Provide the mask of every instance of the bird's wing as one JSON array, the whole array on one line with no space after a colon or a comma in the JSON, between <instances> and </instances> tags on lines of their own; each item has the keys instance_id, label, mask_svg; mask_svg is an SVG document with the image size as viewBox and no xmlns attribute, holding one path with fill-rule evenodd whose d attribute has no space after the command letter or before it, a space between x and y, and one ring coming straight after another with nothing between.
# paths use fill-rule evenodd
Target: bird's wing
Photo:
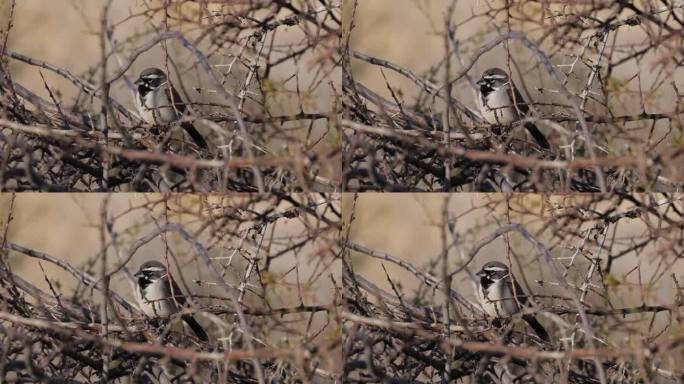
<instances>
[{"instance_id":1,"label":"bird's wing","mask_svg":"<svg viewBox=\"0 0 684 384\"><path fill-rule=\"evenodd\" d=\"M178 111L178 115L182 115L186 109L186 105L182 100L179 94L174 87L172 87L170 83L167 83L166 90L167 96L172 103L174 108Z\"/></svg>"},{"instance_id":2,"label":"bird's wing","mask_svg":"<svg viewBox=\"0 0 684 384\"><path fill-rule=\"evenodd\" d=\"M167 278L170 283L171 292L173 297L172 297L178 305L180 307L184 306L186 302L186 299L183 293L180 288L176 283L175 281L171 280L167 277Z\"/></svg>"},{"instance_id":3,"label":"bird's wing","mask_svg":"<svg viewBox=\"0 0 684 384\"><path fill-rule=\"evenodd\" d=\"M510 284L511 292L513 292L513 288L516 288L515 289L514 293L516 297L518 302L523 306L527 303L527 296L515 278L512 277L508 282Z\"/></svg>"},{"instance_id":4,"label":"bird's wing","mask_svg":"<svg viewBox=\"0 0 684 384\"><path fill-rule=\"evenodd\" d=\"M518 111L521 118L526 115L527 115L529 111L529 107L520 93L517 88L511 82L511 85L508 89L511 96L515 101L515 106ZM550 148L549 143L545 137L537 127L529 122L524 125L528 131L534 138L537 143L542 147L547 149Z\"/></svg>"},{"instance_id":5,"label":"bird's wing","mask_svg":"<svg viewBox=\"0 0 684 384\"><path fill-rule=\"evenodd\" d=\"M169 98L173 103L176 110L179 116L185 113L186 107L177 91L169 83L166 88L167 94ZM193 140L199 147L204 148L209 148L206 142L202 136L192 124L188 122L185 122L181 124L183 128L190 135Z\"/></svg>"},{"instance_id":6,"label":"bird's wing","mask_svg":"<svg viewBox=\"0 0 684 384\"><path fill-rule=\"evenodd\" d=\"M517 89L512 82L508 88L510 94L511 100L514 100L515 106L522 116L526 115L529 111L529 107L525 100Z\"/></svg>"}]
</instances>

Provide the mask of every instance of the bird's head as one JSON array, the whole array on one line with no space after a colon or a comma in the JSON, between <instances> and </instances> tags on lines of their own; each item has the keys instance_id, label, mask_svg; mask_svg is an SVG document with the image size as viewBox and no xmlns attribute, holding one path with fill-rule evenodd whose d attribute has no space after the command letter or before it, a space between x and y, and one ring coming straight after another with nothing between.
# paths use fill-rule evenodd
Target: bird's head
<instances>
[{"instance_id":1,"label":"bird's head","mask_svg":"<svg viewBox=\"0 0 684 384\"><path fill-rule=\"evenodd\" d=\"M496 68L491 68L484 71L481 77L476 84L482 88L491 89L497 89L505 85L509 82L509 76L503 69L494 67Z\"/></svg>"},{"instance_id":2,"label":"bird's head","mask_svg":"<svg viewBox=\"0 0 684 384\"><path fill-rule=\"evenodd\" d=\"M135 82L139 89L153 90L158 88L158 87L166 82L166 74L161 69L157 68L149 68L144 70L140 73L139 77Z\"/></svg>"}]
</instances>

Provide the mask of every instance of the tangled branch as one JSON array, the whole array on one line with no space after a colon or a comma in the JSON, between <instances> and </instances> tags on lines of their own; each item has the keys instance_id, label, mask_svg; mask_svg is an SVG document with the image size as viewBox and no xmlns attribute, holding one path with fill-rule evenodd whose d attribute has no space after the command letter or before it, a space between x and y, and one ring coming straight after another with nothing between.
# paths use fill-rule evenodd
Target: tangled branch
<instances>
[{"instance_id":1,"label":"tangled branch","mask_svg":"<svg viewBox=\"0 0 684 384\"><path fill-rule=\"evenodd\" d=\"M335 143L335 99L339 89L338 45L340 20L338 0L315 1L311 0L214 4L187 0L171 2L143 2L122 18L118 3L109 0L99 11L99 57L82 57L90 69L81 73L26 54L8 44L15 18L31 16L17 11L15 0L7 4L9 16L1 36L0 67L0 187L4 190L79 191L252 191L335 190L339 183L339 145ZM180 91L189 112L173 123L153 125L143 122L136 108L137 87L132 83L145 67L158 67L168 74L172 86ZM192 123L210 146L206 149L184 139L180 124ZM28 73L42 80L43 89L31 89L21 83ZM49 79L65 78L72 87L56 88ZM75 44L64 42L65 49Z\"/></svg>"},{"instance_id":2,"label":"tangled branch","mask_svg":"<svg viewBox=\"0 0 684 384\"><path fill-rule=\"evenodd\" d=\"M333 382L340 371L338 323L340 295L339 231L340 209L338 197L302 194L295 197L268 195L205 197L186 195L147 195L139 199L120 194L83 202L80 209L100 215L94 232L100 235L99 245L92 248L86 235L68 252L77 255L92 253L84 258L60 255L61 244L56 241L40 250L26 244L41 236L18 226L31 211L24 195L5 195L1 203L5 213L0 258L0 342L5 345L0 362L0 376L4 380L26 381L103 382L126 379L130 382ZM132 274L140 264L151 259L170 266L170 276L180 287L189 306L170 316L148 317L140 310L134 294L138 281ZM210 336L206 343L178 327L187 313L200 322ZM64 196L52 199L43 219L51 226L62 224L55 210L70 200ZM32 226L38 229L42 220L34 220Z\"/></svg>"},{"instance_id":3,"label":"tangled branch","mask_svg":"<svg viewBox=\"0 0 684 384\"><path fill-rule=\"evenodd\" d=\"M552 3L537 1L473 4L448 0L439 8L425 8L422 2L407 0L401 5L411 17L396 23L398 30L382 25L383 33L369 34L375 19L387 8L356 1L350 2L343 37L346 48L343 63L344 114L343 127L343 184L347 190L426 191L632 191L636 190L677 191L682 189L682 153L684 107L677 79L682 77L683 1L606 2ZM487 67L500 67L509 74L533 112L511 125L493 125L484 120L477 105L479 86L474 82ZM552 144L550 149L543 148L524 136L524 125L532 123L541 128ZM415 25L416 40L389 40L378 50L377 38L400 36L407 25ZM396 60L387 59L374 52L389 52ZM419 72L411 68L417 62L423 69ZM441 42L442 52L431 48ZM413 50L424 52L417 60Z\"/></svg>"}]
</instances>

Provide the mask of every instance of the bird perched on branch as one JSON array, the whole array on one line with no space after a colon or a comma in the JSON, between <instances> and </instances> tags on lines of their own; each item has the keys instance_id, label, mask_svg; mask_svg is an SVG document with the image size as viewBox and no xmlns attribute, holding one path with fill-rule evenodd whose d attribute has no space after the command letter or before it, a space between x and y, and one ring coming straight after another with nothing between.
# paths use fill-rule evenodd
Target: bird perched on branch
<instances>
[{"instance_id":1,"label":"bird perched on branch","mask_svg":"<svg viewBox=\"0 0 684 384\"><path fill-rule=\"evenodd\" d=\"M510 125L524 118L529 112L529 107L515 85L510 78L507 72L499 68L490 68L483 72L482 77L477 81L478 89L478 102L482 115L488 123L498 125ZM532 122L527 122L523 125L535 140L539 146L546 149L550 148L548 141L538 128Z\"/></svg>"},{"instance_id":2,"label":"bird perched on branch","mask_svg":"<svg viewBox=\"0 0 684 384\"><path fill-rule=\"evenodd\" d=\"M168 124L178 120L186 112L186 107L175 88L170 84L164 71L158 68L148 68L141 72L139 77L135 83L137 87L137 105L143 120L148 123L153 125L162 124ZM204 149L208 148L206 141L193 125L192 123L186 121L181 123L182 128L186 131L197 145Z\"/></svg>"},{"instance_id":3,"label":"bird perched on branch","mask_svg":"<svg viewBox=\"0 0 684 384\"><path fill-rule=\"evenodd\" d=\"M136 298L141 309L147 316L154 317L163 317L170 316L182 310L185 305L186 301L185 297L177 284L169 276L167 268L163 263L156 261L148 261L143 264L135 275L137 281ZM199 323L190 314L182 314L181 318L193 331L201 341L208 341L208 337L206 333Z\"/></svg>"},{"instance_id":4,"label":"bird perched on branch","mask_svg":"<svg viewBox=\"0 0 684 384\"><path fill-rule=\"evenodd\" d=\"M485 264L477 274L480 279L478 292L478 296L481 306L488 315L497 319L510 317L521 311L522 307L527 305L528 300L521 287L515 279L509 269L507 265L497 261L492 261ZM530 314L523 314L523 318L531 327L540 338L545 341L549 341L549 337L547 332L534 316Z\"/></svg>"}]
</instances>

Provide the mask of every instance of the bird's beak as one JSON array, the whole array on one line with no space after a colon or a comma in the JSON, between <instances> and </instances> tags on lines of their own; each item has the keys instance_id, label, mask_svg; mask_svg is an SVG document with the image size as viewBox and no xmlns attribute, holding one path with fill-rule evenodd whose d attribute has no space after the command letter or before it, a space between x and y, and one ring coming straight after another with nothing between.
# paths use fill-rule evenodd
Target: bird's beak
<instances>
[{"instance_id":1,"label":"bird's beak","mask_svg":"<svg viewBox=\"0 0 684 384\"><path fill-rule=\"evenodd\" d=\"M143 85L143 80L140 78L138 79L134 82L135 85L140 86L142 83Z\"/></svg>"},{"instance_id":2,"label":"bird's beak","mask_svg":"<svg viewBox=\"0 0 684 384\"><path fill-rule=\"evenodd\" d=\"M475 83L479 86L482 86L485 82L486 81L482 78L480 79Z\"/></svg>"},{"instance_id":3,"label":"bird's beak","mask_svg":"<svg viewBox=\"0 0 684 384\"><path fill-rule=\"evenodd\" d=\"M141 271L139 271L133 275L137 278L139 278L143 276L143 272Z\"/></svg>"},{"instance_id":4,"label":"bird's beak","mask_svg":"<svg viewBox=\"0 0 684 384\"><path fill-rule=\"evenodd\" d=\"M482 270L478 272L477 271L476 276L477 276L481 277L485 275L485 272Z\"/></svg>"}]
</instances>

